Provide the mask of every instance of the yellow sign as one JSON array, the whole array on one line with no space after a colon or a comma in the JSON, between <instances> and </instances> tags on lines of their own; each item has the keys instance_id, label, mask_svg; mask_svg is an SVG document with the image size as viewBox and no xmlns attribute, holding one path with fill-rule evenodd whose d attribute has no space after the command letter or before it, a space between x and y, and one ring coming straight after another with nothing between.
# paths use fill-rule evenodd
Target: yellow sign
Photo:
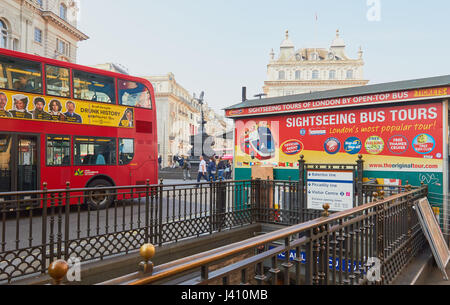
<instances>
[{"instance_id":1,"label":"yellow sign","mask_svg":"<svg viewBox=\"0 0 450 305\"><path fill-rule=\"evenodd\" d=\"M0 118L22 119L51 121L68 123L94 125L116 127L123 127L130 128L134 127L134 109L130 107L94 102L75 100L65 98L44 96L40 95L19 93L15 92L0 91Z\"/></svg>"}]
</instances>

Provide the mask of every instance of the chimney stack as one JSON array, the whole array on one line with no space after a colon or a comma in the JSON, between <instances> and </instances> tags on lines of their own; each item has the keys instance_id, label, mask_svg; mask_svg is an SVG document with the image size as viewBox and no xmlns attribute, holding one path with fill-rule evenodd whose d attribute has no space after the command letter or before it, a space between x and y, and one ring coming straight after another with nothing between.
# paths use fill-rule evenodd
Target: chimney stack
<instances>
[{"instance_id":1,"label":"chimney stack","mask_svg":"<svg viewBox=\"0 0 450 305\"><path fill-rule=\"evenodd\" d=\"M247 100L246 95L246 87L242 87L242 102L245 102Z\"/></svg>"}]
</instances>

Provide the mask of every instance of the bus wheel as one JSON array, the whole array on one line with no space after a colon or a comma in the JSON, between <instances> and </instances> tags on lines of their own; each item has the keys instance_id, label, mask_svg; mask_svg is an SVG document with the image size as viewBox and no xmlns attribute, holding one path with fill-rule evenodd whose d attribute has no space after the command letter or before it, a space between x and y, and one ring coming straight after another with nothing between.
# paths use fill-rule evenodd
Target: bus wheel
<instances>
[{"instance_id":1,"label":"bus wheel","mask_svg":"<svg viewBox=\"0 0 450 305\"><path fill-rule=\"evenodd\" d=\"M87 203L91 209L95 210L99 210L104 209L110 206L114 199L113 192L112 190L94 190L86 191L86 197ZM88 187L90 188L105 187L109 187L113 185L109 181L102 179L97 179L89 183Z\"/></svg>"}]
</instances>

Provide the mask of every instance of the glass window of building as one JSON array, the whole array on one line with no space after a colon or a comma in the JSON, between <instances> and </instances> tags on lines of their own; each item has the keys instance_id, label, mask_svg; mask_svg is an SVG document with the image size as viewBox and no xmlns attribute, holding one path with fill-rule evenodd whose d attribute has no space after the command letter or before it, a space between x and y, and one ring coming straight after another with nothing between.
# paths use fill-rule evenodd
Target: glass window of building
<instances>
[{"instance_id":1,"label":"glass window of building","mask_svg":"<svg viewBox=\"0 0 450 305\"><path fill-rule=\"evenodd\" d=\"M150 109L152 108L152 104L150 92L148 88L144 85L138 82L129 81L125 80L118 80L119 103L122 105L129 106L141 107L145 108Z\"/></svg>"},{"instance_id":2,"label":"glass window of building","mask_svg":"<svg viewBox=\"0 0 450 305\"><path fill-rule=\"evenodd\" d=\"M346 78L349 79L353 79L353 70L347 70L346 74Z\"/></svg>"},{"instance_id":3,"label":"glass window of building","mask_svg":"<svg viewBox=\"0 0 450 305\"><path fill-rule=\"evenodd\" d=\"M70 97L70 88L69 69L50 65L46 65L46 86L47 94L52 95L63 97Z\"/></svg>"},{"instance_id":4,"label":"glass window of building","mask_svg":"<svg viewBox=\"0 0 450 305\"><path fill-rule=\"evenodd\" d=\"M317 70L313 70L312 73L312 79L319 79L319 71Z\"/></svg>"},{"instance_id":5,"label":"glass window of building","mask_svg":"<svg viewBox=\"0 0 450 305\"><path fill-rule=\"evenodd\" d=\"M7 27L4 21L0 20L0 47L3 48L7 48L7 45L8 31Z\"/></svg>"},{"instance_id":6,"label":"glass window of building","mask_svg":"<svg viewBox=\"0 0 450 305\"><path fill-rule=\"evenodd\" d=\"M0 54L0 88L35 93L42 93L42 76L40 63L20 59L2 56Z\"/></svg>"},{"instance_id":7,"label":"glass window of building","mask_svg":"<svg viewBox=\"0 0 450 305\"><path fill-rule=\"evenodd\" d=\"M298 80L301 78L301 72L302 71L298 70L296 71L295 72L295 79Z\"/></svg>"},{"instance_id":8,"label":"glass window of building","mask_svg":"<svg viewBox=\"0 0 450 305\"><path fill-rule=\"evenodd\" d=\"M47 143L46 164L49 166L70 166L70 136L47 136Z\"/></svg>"},{"instance_id":9,"label":"glass window of building","mask_svg":"<svg viewBox=\"0 0 450 305\"><path fill-rule=\"evenodd\" d=\"M74 137L74 165L116 165L116 139L112 138L101 138L79 137Z\"/></svg>"},{"instance_id":10,"label":"glass window of building","mask_svg":"<svg viewBox=\"0 0 450 305\"><path fill-rule=\"evenodd\" d=\"M285 71L279 71L278 75L278 79L283 80L285 79Z\"/></svg>"},{"instance_id":11,"label":"glass window of building","mask_svg":"<svg viewBox=\"0 0 450 305\"><path fill-rule=\"evenodd\" d=\"M67 8L62 2L60 5L60 13L59 15L62 19L67 20Z\"/></svg>"},{"instance_id":12,"label":"glass window of building","mask_svg":"<svg viewBox=\"0 0 450 305\"><path fill-rule=\"evenodd\" d=\"M94 74L80 71L73 70L73 78L74 98L78 99L108 103L115 103L115 87L113 78Z\"/></svg>"},{"instance_id":13,"label":"glass window of building","mask_svg":"<svg viewBox=\"0 0 450 305\"><path fill-rule=\"evenodd\" d=\"M336 77L336 71L334 70L330 70L329 73L329 79L335 79Z\"/></svg>"},{"instance_id":14,"label":"glass window of building","mask_svg":"<svg viewBox=\"0 0 450 305\"><path fill-rule=\"evenodd\" d=\"M40 28L35 28L34 37L35 42L42 43L42 30L38 29Z\"/></svg>"},{"instance_id":15,"label":"glass window of building","mask_svg":"<svg viewBox=\"0 0 450 305\"><path fill-rule=\"evenodd\" d=\"M66 56L70 56L70 47L69 43L66 42L58 38L57 39L57 51L58 53Z\"/></svg>"}]
</instances>

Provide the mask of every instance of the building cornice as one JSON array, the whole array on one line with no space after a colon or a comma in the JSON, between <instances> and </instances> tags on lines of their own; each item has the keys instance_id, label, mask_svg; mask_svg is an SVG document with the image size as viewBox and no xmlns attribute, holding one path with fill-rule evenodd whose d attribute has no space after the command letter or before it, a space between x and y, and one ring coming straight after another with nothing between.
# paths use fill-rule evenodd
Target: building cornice
<instances>
[{"instance_id":1,"label":"building cornice","mask_svg":"<svg viewBox=\"0 0 450 305\"><path fill-rule=\"evenodd\" d=\"M369 81L370 80L319 80L313 81L307 80L305 81L265 81L264 84L266 86L276 87L289 86L312 86L329 85L333 86L340 85L338 86L345 85L367 85Z\"/></svg>"},{"instance_id":2,"label":"building cornice","mask_svg":"<svg viewBox=\"0 0 450 305\"><path fill-rule=\"evenodd\" d=\"M58 16L54 13L50 11L41 11L41 16L47 21L52 23L65 30L76 37L80 41L86 40L90 38L89 37L60 17Z\"/></svg>"},{"instance_id":3,"label":"building cornice","mask_svg":"<svg viewBox=\"0 0 450 305\"><path fill-rule=\"evenodd\" d=\"M358 65L362 66L364 65L364 61L360 60L344 60L340 61L293 61L277 62L273 62L268 64L267 67L274 67L289 66L293 66L297 67L302 66L315 66L320 65L324 66L339 65Z\"/></svg>"}]
</instances>

